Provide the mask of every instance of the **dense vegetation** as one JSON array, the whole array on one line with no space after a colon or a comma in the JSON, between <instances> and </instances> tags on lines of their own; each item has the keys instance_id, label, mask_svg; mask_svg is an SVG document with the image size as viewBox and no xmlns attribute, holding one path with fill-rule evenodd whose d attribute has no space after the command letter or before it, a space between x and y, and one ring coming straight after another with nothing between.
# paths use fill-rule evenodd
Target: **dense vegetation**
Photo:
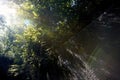
<instances>
[{"instance_id":1,"label":"dense vegetation","mask_svg":"<svg viewBox=\"0 0 120 80\"><path fill-rule=\"evenodd\" d=\"M75 36L79 34L82 30L86 28L88 24L89 24L99 16L107 10L112 7L116 7L118 3L112 0L90 0L92 1L86 0L9 0L14 2L14 4L18 5L18 10L17 15L21 17L21 24L17 25L12 25L12 27L9 27L9 25L6 25L6 21L4 17L0 16L0 26L4 26L3 30L7 29L6 30L6 34L5 36L0 38L0 69L0 79L5 80L74 80L73 78L74 74L72 74L71 68L67 65L73 64L78 66L76 67L80 67L84 68L83 63L79 62L81 64L77 64L73 61L74 59L73 54L70 54L71 51L75 51L74 52L79 54L84 52L84 51L83 47L79 47L79 43L77 47L74 44L75 42L71 40ZM70 66L73 67L75 66Z\"/></svg>"}]
</instances>

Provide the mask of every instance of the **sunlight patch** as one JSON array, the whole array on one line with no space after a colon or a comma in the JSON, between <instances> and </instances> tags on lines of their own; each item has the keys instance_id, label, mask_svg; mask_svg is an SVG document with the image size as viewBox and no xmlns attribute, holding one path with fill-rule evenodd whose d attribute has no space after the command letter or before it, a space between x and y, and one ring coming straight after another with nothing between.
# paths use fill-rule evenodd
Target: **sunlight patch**
<instances>
[{"instance_id":1,"label":"sunlight patch","mask_svg":"<svg viewBox=\"0 0 120 80\"><path fill-rule=\"evenodd\" d=\"M5 20L8 26L9 25L16 23L16 16L17 10L16 12L15 5L14 4L9 2L9 3L6 1L0 1L0 15L1 15L5 17Z\"/></svg>"},{"instance_id":2,"label":"sunlight patch","mask_svg":"<svg viewBox=\"0 0 120 80\"><path fill-rule=\"evenodd\" d=\"M24 19L24 24L28 26L29 24L30 26L30 20L26 19L25 21Z\"/></svg>"}]
</instances>

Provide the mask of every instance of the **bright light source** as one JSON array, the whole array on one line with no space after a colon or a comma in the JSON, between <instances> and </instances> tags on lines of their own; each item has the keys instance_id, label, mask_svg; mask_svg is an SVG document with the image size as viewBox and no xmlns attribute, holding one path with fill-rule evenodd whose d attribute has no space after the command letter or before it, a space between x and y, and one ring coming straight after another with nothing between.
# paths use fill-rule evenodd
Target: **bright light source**
<instances>
[{"instance_id":1,"label":"bright light source","mask_svg":"<svg viewBox=\"0 0 120 80\"><path fill-rule=\"evenodd\" d=\"M0 15L1 15L5 17L5 20L7 22L7 25L11 25L11 24L14 24L17 21L15 20L16 19L16 9L14 7L11 7L11 5L10 4L8 4L8 2L0 1ZM13 5L12 5L13 6Z\"/></svg>"}]
</instances>

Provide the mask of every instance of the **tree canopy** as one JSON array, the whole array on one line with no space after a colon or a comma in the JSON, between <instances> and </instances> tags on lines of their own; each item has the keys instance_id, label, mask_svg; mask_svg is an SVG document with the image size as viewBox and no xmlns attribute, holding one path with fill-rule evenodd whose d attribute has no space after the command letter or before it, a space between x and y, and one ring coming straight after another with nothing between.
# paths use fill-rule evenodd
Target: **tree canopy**
<instances>
[{"instance_id":1,"label":"tree canopy","mask_svg":"<svg viewBox=\"0 0 120 80\"><path fill-rule=\"evenodd\" d=\"M72 50L74 50L74 52L80 53L84 52L84 51L83 47L78 46L74 45L75 41L76 40L71 40L74 36L79 35L79 33L87 27L90 23L107 10L108 10L112 7L118 5L118 1L110 0L90 0L92 1L86 0L7 0L9 1L16 6L16 24L8 25L6 24L6 20L4 16L0 16L0 30L5 31L5 35L4 37L0 35L0 54L4 54L4 56L11 57L8 59L13 60L13 66L12 64L8 70L9 77L11 75L13 79L21 77L20 79L25 80L40 80L38 79L47 80L73 80L71 76L75 76L67 65L74 63L72 55L73 55ZM80 64L74 64L78 67L86 68L81 64L83 64L81 60ZM68 60L64 61L64 58L69 58Z\"/></svg>"}]
</instances>

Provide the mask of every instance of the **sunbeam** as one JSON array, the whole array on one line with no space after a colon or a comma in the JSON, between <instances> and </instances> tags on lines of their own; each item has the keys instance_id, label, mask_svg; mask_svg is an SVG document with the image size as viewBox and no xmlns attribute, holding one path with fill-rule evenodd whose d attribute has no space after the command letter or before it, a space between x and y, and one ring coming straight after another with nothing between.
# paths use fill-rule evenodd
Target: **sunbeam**
<instances>
[{"instance_id":1,"label":"sunbeam","mask_svg":"<svg viewBox=\"0 0 120 80\"><path fill-rule=\"evenodd\" d=\"M17 14L16 16L17 11L17 7L14 3L5 1L0 1L0 15L4 17L7 25L8 25L16 24Z\"/></svg>"}]
</instances>

